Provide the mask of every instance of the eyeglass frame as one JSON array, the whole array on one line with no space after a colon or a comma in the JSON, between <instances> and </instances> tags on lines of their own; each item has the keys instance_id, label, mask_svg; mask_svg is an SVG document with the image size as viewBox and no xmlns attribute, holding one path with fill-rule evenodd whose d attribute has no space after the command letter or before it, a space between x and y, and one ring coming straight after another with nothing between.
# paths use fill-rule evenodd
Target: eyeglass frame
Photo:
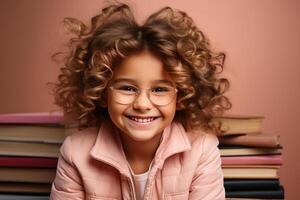
<instances>
[{"instance_id":1,"label":"eyeglass frame","mask_svg":"<svg viewBox=\"0 0 300 200\"><path fill-rule=\"evenodd\" d=\"M133 103L141 93L144 89L146 91L146 95L148 99L153 105L158 106L166 106L170 104L175 98L174 98L176 95L178 91L178 89L174 87L169 87L175 90L174 96L173 96L171 101L168 103L164 105L159 105L155 103L154 104L150 97L150 93L149 91L153 90L150 88L137 88L136 87L137 91L135 94L135 98L131 101L133 102L127 103L121 103L115 100L114 101L122 105L128 105ZM112 91L117 90L112 84L111 86L107 87L112 90Z\"/></svg>"}]
</instances>

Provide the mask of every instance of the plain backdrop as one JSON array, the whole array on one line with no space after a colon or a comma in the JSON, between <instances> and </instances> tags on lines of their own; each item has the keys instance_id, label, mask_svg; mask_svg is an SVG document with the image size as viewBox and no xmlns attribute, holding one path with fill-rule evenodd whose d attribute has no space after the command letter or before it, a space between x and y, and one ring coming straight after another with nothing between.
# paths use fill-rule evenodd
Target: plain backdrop
<instances>
[{"instance_id":1,"label":"plain backdrop","mask_svg":"<svg viewBox=\"0 0 300 200\"><path fill-rule=\"evenodd\" d=\"M228 94L233 104L231 113L236 114L266 116L262 130L268 134L280 135L280 141L284 148L283 152L284 164L280 171L280 179L286 190L286 199L297 199L298 194L300 174L299 154L299 138L300 130L299 126L300 102L299 81L300 71L299 67L300 59L299 51L300 41L300 1L294 0L184 0L153 0L149 1L140 0L138 1L125 1L131 4L140 23L151 13L167 5L187 12L195 21L197 25L208 37L216 50L225 52L227 56L224 75L231 81L231 88ZM1 43L0 54L1 58L0 73L0 88L1 94L0 113L23 112L35 112L50 111L56 109L49 89L45 84L49 81L55 81L59 71L59 66L50 60L50 55L63 47L66 36L61 22L64 17L76 17L88 23L88 18L98 13L104 2L99 0L43 0L0 0L0 21L1 25L0 38Z\"/></svg>"}]
</instances>

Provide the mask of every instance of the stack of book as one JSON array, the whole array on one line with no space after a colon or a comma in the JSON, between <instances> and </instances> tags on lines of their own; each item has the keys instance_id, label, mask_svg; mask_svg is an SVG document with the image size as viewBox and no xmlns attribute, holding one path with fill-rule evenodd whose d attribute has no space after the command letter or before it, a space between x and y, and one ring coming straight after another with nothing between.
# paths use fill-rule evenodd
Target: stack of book
<instances>
[{"instance_id":1,"label":"stack of book","mask_svg":"<svg viewBox=\"0 0 300 200\"><path fill-rule=\"evenodd\" d=\"M222 122L221 128L224 132L219 136L220 148L222 163L222 167L224 178L224 185L226 193L226 198L253 199L284 199L284 192L283 187L280 183L278 173L279 168L282 164L282 148L279 142L279 137L262 133L262 127L263 117L249 116L227 116L216 119Z\"/></svg>"},{"instance_id":2,"label":"stack of book","mask_svg":"<svg viewBox=\"0 0 300 200\"><path fill-rule=\"evenodd\" d=\"M64 116L60 113L24 113L22 114L0 114L0 199L11 200L42 200L49 199L49 195L52 181L54 180L59 152L59 149L66 135L66 130L62 124ZM278 136L267 135L262 133L262 127L263 117L243 116L228 116L215 119L222 122L222 128L224 132L219 136L221 157L222 161L222 168L224 176L224 185L227 199L284 199L284 191L282 186L279 181L278 170L282 163L282 148L279 143Z\"/></svg>"},{"instance_id":3,"label":"stack of book","mask_svg":"<svg viewBox=\"0 0 300 200\"><path fill-rule=\"evenodd\" d=\"M59 113L23 113L21 114L0 114L0 200L3 199L10 200L8 199L20 200L27 199L40 200L49 199L49 195L51 188L51 184L54 179L55 175L60 146L65 138L65 130L62 124L63 115Z\"/></svg>"}]
</instances>

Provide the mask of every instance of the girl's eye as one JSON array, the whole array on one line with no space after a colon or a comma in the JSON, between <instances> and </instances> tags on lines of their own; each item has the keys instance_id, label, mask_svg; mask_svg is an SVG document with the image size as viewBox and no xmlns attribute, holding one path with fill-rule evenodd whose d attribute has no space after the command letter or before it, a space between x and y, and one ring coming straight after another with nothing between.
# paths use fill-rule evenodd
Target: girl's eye
<instances>
[{"instance_id":1,"label":"girl's eye","mask_svg":"<svg viewBox=\"0 0 300 200\"><path fill-rule=\"evenodd\" d=\"M118 90L126 92L135 92L138 90L134 87L129 85L123 85L125 86L121 86L117 88Z\"/></svg>"},{"instance_id":2,"label":"girl's eye","mask_svg":"<svg viewBox=\"0 0 300 200\"><path fill-rule=\"evenodd\" d=\"M170 88L166 87L156 87L151 90L151 91L155 93L160 93L169 92L170 90Z\"/></svg>"}]
</instances>

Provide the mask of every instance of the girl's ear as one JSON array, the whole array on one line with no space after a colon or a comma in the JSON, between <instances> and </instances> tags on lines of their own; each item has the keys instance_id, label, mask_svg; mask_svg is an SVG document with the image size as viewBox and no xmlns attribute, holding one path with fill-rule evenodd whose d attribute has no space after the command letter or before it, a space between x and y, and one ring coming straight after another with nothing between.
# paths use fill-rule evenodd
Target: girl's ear
<instances>
[{"instance_id":1,"label":"girl's ear","mask_svg":"<svg viewBox=\"0 0 300 200\"><path fill-rule=\"evenodd\" d=\"M183 105L179 102L177 102L176 105L176 110L178 111L183 110Z\"/></svg>"},{"instance_id":2,"label":"girl's ear","mask_svg":"<svg viewBox=\"0 0 300 200\"><path fill-rule=\"evenodd\" d=\"M107 108L107 95L105 94L100 98L99 103L100 107L103 108Z\"/></svg>"},{"instance_id":3,"label":"girl's ear","mask_svg":"<svg viewBox=\"0 0 300 200\"><path fill-rule=\"evenodd\" d=\"M107 96L107 90L105 90L100 97L99 102L99 104L101 108L107 108L108 104L107 106L107 98L108 94Z\"/></svg>"},{"instance_id":4,"label":"girl's ear","mask_svg":"<svg viewBox=\"0 0 300 200\"><path fill-rule=\"evenodd\" d=\"M106 99L101 99L103 100L100 100L99 104L101 108L107 108L107 104Z\"/></svg>"}]
</instances>

